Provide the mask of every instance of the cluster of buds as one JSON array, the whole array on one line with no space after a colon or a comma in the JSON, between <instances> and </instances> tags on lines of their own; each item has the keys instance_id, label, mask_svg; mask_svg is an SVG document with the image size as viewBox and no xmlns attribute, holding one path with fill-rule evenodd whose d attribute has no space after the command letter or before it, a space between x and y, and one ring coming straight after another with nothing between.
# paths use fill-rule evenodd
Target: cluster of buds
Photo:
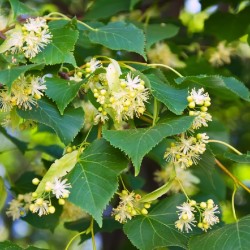
<instances>
[{"instance_id":1,"label":"cluster of buds","mask_svg":"<svg viewBox=\"0 0 250 250\"><path fill-rule=\"evenodd\" d=\"M13 54L19 53L23 53L25 57L30 59L34 57L46 47L52 40L52 35L49 30L46 20L42 17L35 18L28 18L22 26L18 25L13 29L7 32L6 33L6 39L4 43L4 47ZM1 52L5 52L2 49Z\"/></svg>"},{"instance_id":2,"label":"cluster of buds","mask_svg":"<svg viewBox=\"0 0 250 250\"><path fill-rule=\"evenodd\" d=\"M189 230L192 230L192 226L195 227L196 225L201 229L206 232L209 229L214 225L218 223L219 223L219 218L215 215L221 212L218 211L218 206L214 204L214 200L210 199L205 202L198 203L194 200L190 200L189 202L184 202L181 206L177 206L178 211L177 211L179 219L175 222L175 227L182 232L183 232L184 229L188 234ZM196 212L197 213L199 214L199 218L198 223L195 217Z\"/></svg>"},{"instance_id":3,"label":"cluster of buds","mask_svg":"<svg viewBox=\"0 0 250 250\"><path fill-rule=\"evenodd\" d=\"M133 216L140 215L140 214L144 215L148 214L148 210L151 206L150 203L146 203L140 202L141 196L138 194L133 193L135 192L129 192L126 190L122 190L122 191L119 195L120 200L119 205L115 208L113 208L112 215L113 217L114 215L115 220L121 223L126 223L128 219L131 220Z\"/></svg>"},{"instance_id":4,"label":"cluster of buds","mask_svg":"<svg viewBox=\"0 0 250 250\"><path fill-rule=\"evenodd\" d=\"M145 103L148 99L149 95L149 91L145 86L145 82L138 76L133 76L130 71L125 77L125 79L119 78L122 74L121 69L117 61L110 58L111 62L105 69L107 73L101 73L92 77L90 77L89 84L90 87L96 100L100 105L98 109L98 113L95 119L96 123L100 122L105 123L106 120L108 120L108 115L110 115L116 123L120 124L121 122L129 119L133 119L134 116L138 117L144 113L145 109Z\"/></svg>"},{"instance_id":5,"label":"cluster of buds","mask_svg":"<svg viewBox=\"0 0 250 250\"><path fill-rule=\"evenodd\" d=\"M43 96L43 92L47 89L46 87L44 78L29 75L26 76L22 75L16 79L13 83L10 90L7 86L6 86L0 90L0 110L4 112L9 112L12 108L16 106L21 109L27 109L31 110L33 105L35 105L38 99L39 100Z\"/></svg>"},{"instance_id":6,"label":"cluster of buds","mask_svg":"<svg viewBox=\"0 0 250 250\"><path fill-rule=\"evenodd\" d=\"M8 215L6 216L12 217L13 220L16 220L20 218L25 216L29 210L30 205L32 201L32 194L30 193L26 193L28 194L19 194L16 199L13 199L13 200L9 202L9 207L6 213Z\"/></svg>"},{"instance_id":7,"label":"cluster of buds","mask_svg":"<svg viewBox=\"0 0 250 250\"><path fill-rule=\"evenodd\" d=\"M212 116L207 112L208 108L211 104L211 100L208 94L209 93L204 93L204 89L202 88L197 90L196 92L195 88L190 91L188 96L187 99L189 103L188 106L190 110L189 113L190 116L195 116L195 118L193 122L192 127L193 130L198 129L203 126L207 127L208 126L207 122L212 120Z\"/></svg>"},{"instance_id":8,"label":"cluster of buds","mask_svg":"<svg viewBox=\"0 0 250 250\"><path fill-rule=\"evenodd\" d=\"M51 182L46 182L45 187L44 193L39 198L37 193L35 192L31 193L34 200L33 203L30 204L29 209L32 213L38 213L39 216L50 214L52 214L55 212L55 208L51 203L51 195L55 196L58 200L59 205L64 205L65 203L65 199L69 197L70 191L67 189L71 188L71 184L67 183L67 179L62 180L59 178L55 177L53 181ZM38 185L41 181L37 178L35 178L31 181L34 185Z\"/></svg>"},{"instance_id":9,"label":"cluster of buds","mask_svg":"<svg viewBox=\"0 0 250 250\"><path fill-rule=\"evenodd\" d=\"M167 149L164 155L164 158L169 162L174 164L174 166L177 166L182 168L185 169L193 165L193 164L197 165L200 158L200 155L204 153L206 150L206 145L208 142L209 137L204 133L199 133L195 136L197 137L192 136L188 137L183 133L178 139L175 143L171 143L171 147Z\"/></svg>"}]
</instances>

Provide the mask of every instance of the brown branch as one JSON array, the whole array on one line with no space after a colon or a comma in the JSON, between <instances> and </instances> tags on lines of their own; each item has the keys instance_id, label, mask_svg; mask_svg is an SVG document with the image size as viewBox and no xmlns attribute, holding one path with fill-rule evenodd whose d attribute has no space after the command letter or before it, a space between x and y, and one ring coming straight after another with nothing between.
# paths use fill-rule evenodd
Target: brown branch
<instances>
[{"instance_id":1,"label":"brown branch","mask_svg":"<svg viewBox=\"0 0 250 250\"><path fill-rule=\"evenodd\" d=\"M250 193L250 189L246 186L231 173L219 160L215 159L216 164L220 167L220 169L226 173L234 182L235 184L240 186L244 189L249 193Z\"/></svg>"}]
</instances>

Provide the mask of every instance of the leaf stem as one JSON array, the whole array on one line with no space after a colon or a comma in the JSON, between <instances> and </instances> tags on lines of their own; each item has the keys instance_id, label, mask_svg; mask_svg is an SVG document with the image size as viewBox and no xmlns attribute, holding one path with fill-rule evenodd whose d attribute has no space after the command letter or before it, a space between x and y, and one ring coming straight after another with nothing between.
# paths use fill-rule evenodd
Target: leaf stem
<instances>
[{"instance_id":1,"label":"leaf stem","mask_svg":"<svg viewBox=\"0 0 250 250\"><path fill-rule=\"evenodd\" d=\"M91 228L91 232L92 244L93 250L96 250L95 236L94 233L94 220L92 216L90 227Z\"/></svg>"},{"instance_id":2,"label":"leaf stem","mask_svg":"<svg viewBox=\"0 0 250 250\"><path fill-rule=\"evenodd\" d=\"M234 190L232 194L232 209L234 218L237 223L238 220L236 214L234 202L235 198L235 195L237 190L237 186L238 185L234 184Z\"/></svg>"},{"instance_id":3,"label":"leaf stem","mask_svg":"<svg viewBox=\"0 0 250 250\"><path fill-rule=\"evenodd\" d=\"M70 249L69 248L69 247L74 240L79 236L86 233L86 230L85 230L81 232L72 237L70 241L68 243L65 249L66 250Z\"/></svg>"},{"instance_id":4,"label":"leaf stem","mask_svg":"<svg viewBox=\"0 0 250 250\"><path fill-rule=\"evenodd\" d=\"M154 104L153 119L153 124L151 125L155 126L158 118L158 102L156 98L154 98Z\"/></svg>"},{"instance_id":5,"label":"leaf stem","mask_svg":"<svg viewBox=\"0 0 250 250\"><path fill-rule=\"evenodd\" d=\"M212 142L221 144L226 146L232 150L239 155L242 155L242 153L235 148L229 144L225 142L218 140L208 140L208 142Z\"/></svg>"},{"instance_id":6,"label":"leaf stem","mask_svg":"<svg viewBox=\"0 0 250 250\"><path fill-rule=\"evenodd\" d=\"M250 193L250 189L246 186L233 175L219 160L215 159L216 164L223 170L221 171L223 171L233 180L235 184L240 186L244 189L249 193Z\"/></svg>"},{"instance_id":7,"label":"leaf stem","mask_svg":"<svg viewBox=\"0 0 250 250\"><path fill-rule=\"evenodd\" d=\"M97 137L98 139L102 138L102 124L101 121L98 125L98 132Z\"/></svg>"}]
</instances>

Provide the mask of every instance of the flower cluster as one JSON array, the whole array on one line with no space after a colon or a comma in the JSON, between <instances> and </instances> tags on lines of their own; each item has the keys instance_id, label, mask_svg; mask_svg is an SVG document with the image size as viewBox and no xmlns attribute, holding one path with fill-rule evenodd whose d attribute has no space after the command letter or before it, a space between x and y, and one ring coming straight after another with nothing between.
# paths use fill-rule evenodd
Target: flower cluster
<instances>
[{"instance_id":1,"label":"flower cluster","mask_svg":"<svg viewBox=\"0 0 250 250\"><path fill-rule=\"evenodd\" d=\"M197 165L200 158L200 155L204 153L206 149L206 145L208 142L209 137L204 133L199 133L195 136L197 137L192 136L188 137L183 133L178 139L175 143L171 143L171 147L167 149L164 155L164 158L169 162L174 164L174 166L177 166L183 169L185 169L193 165L193 164Z\"/></svg>"},{"instance_id":2,"label":"flower cluster","mask_svg":"<svg viewBox=\"0 0 250 250\"><path fill-rule=\"evenodd\" d=\"M12 217L13 220L16 220L20 218L20 217L24 217L29 210L29 207L31 203L32 199L32 194L30 193L26 193L28 194L19 194L17 197L17 199L13 199L10 203L9 201L9 207L6 213L8 217Z\"/></svg>"},{"instance_id":3,"label":"flower cluster","mask_svg":"<svg viewBox=\"0 0 250 250\"><path fill-rule=\"evenodd\" d=\"M149 60L153 63L161 63L169 66L175 68L182 68L186 66L184 62L181 61L178 57L178 55L174 54L166 43L163 43L159 42L161 43L156 43L154 47L150 49L149 50L147 53Z\"/></svg>"},{"instance_id":4,"label":"flower cluster","mask_svg":"<svg viewBox=\"0 0 250 250\"><path fill-rule=\"evenodd\" d=\"M181 191L182 187L186 190L188 194L192 195L193 194L197 191L196 184L200 183L200 179L197 176L193 175L191 171L187 169L177 168L175 170L176 174L176 178L173 181L171 187L169 191L173 193L177 193ZM159 183L159 186L168 182L173 170L170 165L167 167L161 170L157 170L154 174L155 176L154 180Z\"/></svg>"},{"instance_id":5,"label":"flower cluster","mask_svg":"<svg viewBox=\"0 0 250 250\"><path fill-rule=\"evenodd\" d=\"M64 205L65 203L65 198L69 198L70 191L67 189L71 188L71 184L67 183L67 179L62 180L59 178L55 177L53 181L51 182L46 182L45 187L44 193L40 196L42 197L37 197L37 193L36 192L32 193L32 195L35 200L30 204L29 209L32 213L38 213L39 216L50 214L52 214L55 212L55 208L51 203L51 193L57 198L60 205ZM40 181L36 178L35 177L32 181L33 185L38 185Z\"/></svg>"},{"instance_id":6,"label":"flower cluster","mask_svg":"<svg viewBox=\"0 0 250 250\"><path fill-rule=\"evenodd\" d=\"M207 232L207 230L211 228L215 224L219 223L219 218L215 215L221 212L218 211L218 206L214 204L214 200L210 199L206 202L196 203L196 201L192 200L188 202L184 202L181 206L177 206L178 210L177 212L178 214L178 218L179 218L175 223L175 227L181 231L182 233L184 229L187 233L191 230L192 230L192 226L195 227L197 222L195 217L195 213L199 212L199 221L197 225L200 228L204 231Z\"/></svg>"},{"instance_id":7,"label":"flower cluster","mask_svg":"<svg viewBox=\"0 0 250 250\"><path fill-rule=\"evenodd\" d=\"M100 122L105 123L105 121L109 119L108 114L110 115L117 124L119 124L123 121L130 119L133 119L134 116L138 117L145 112L145 103L148 99L149 95L149 90L143 85L145 84L143 80L141 80L139 76L133 76L130 71L124 78L120 78L122 74L121 69L117 61L110 58L111 62L105 69L107 73L101 73L98 75L91 76L89 81L89 85L93 93L96 100L100 105L98 109L98 113L95 119L96 123ZM92 66L90 65L89 69L92 70L96 67L101 66L96 61Z\"/></svg>"},{"instance_id":8,"label":"flower cluster","mask_svg":"<svg viewBox=\"0 0 250 250\"><path fill-rule=\"evenodd\" d=\"M116 220L121 223L126 223L128 219L131 220L131 218L137 215L143 214L144 215L148 214L148 210L146 210L152 206L148 203L146 203L140 202L141 196L138 194L133 193L135 192L129 192L126 190L122 190L122 191L119 195L120 200L119 204L117 208L113 208L112 215L115 219Z\"/></svg>"},{"instance_id":9,"label":"flower cluster","mask_svg":"<svg viewBox=\"0 0 250 250\"><path fill-rule=\"evenodd\" d=\"M6 86L1 89L0 92L0 111L7 112L11 111L11 109L15 106L16 106L21 109L27 109L31 110L32 109L32 105L36 104L36 101L41 98L42 95L43 97L43 93L46 89L45 81L43 77L38 77L30 75L26 76L22 75L16 79L13 83L10 90L7 86Z\"/></svg>"},{"instance_id":10,"label":"flower cluster","mask_svg":"<svg viewBox=\"0 0 250 250\"><path fill-rule=\"evenodd\" d=\"M7 39L6 37L6 44L7 50L13 54L18 53L24 53L25 58L32 58L34 57L51 42L52 37L45 19L42 17L35 18L29 18L22 26L16 25L15 29L6 32Z\"/></svg>"},{"instance_id":11,"label":"flower cluster","mask_svg":"<svg viewBox=\"0 0 250 250\"><path fill-rule=\"evenodd\" d=\"M209 93L204 93L204 89L202 88L197 91L194 87L189 94L187 98L188 102L189 102L188 107L190 108L189 115L191 116L195 116L195 118L193 122L192 127L193 130L198 129L203 126L207 127L208 126L207 122L212 120L212 116L207 112L208 108L211 104L211 100L208 94Z\"/></svg>"},{"instance_id":12,"label":"flower cluster","mask_svg":"<svg viewBox=\"0 0 250 250\"><path fill-rule=\"evenodd\" d=\"M209 61L213 66L217 67L221 66L225 64L229 64L231 61L230 57L234 51L233 47L227 46L225 41L221 41L216 48L210 55Z\"/></svg>"}]
</instances>

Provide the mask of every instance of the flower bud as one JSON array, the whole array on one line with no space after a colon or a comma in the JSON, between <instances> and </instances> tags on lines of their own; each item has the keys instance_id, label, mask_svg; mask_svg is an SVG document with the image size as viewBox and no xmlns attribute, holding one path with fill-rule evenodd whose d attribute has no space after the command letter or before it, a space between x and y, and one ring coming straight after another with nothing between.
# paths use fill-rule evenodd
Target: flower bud
<instances>
[{"instance_id":1,"label":"flower bud","mask_svg":"<svg viewBox=\"0 0 250 250\"><path fill-rule=\"evenodd\" d=\"M37 185L39 184L40 180L38 178L34 178L32 181L32 184Z\"/></svg>"}]
</instances>

